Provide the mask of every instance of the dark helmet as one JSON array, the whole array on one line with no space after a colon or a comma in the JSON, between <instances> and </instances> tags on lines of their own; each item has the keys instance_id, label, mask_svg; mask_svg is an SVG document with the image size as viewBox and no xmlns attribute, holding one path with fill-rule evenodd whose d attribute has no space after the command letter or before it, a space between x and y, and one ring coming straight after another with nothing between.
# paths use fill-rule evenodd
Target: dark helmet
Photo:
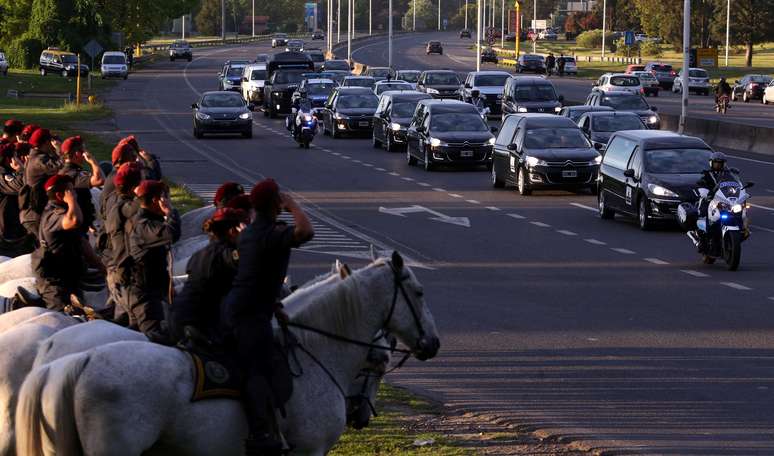
<instances>
[{"instance_id":1,"label":"dark helmet","mask_svg":"<svg viewBox=\"0 0 774 456\"><path fill-rule=\"evenodd\" d=\"M480 91L478 90L472 90L471 92L471 96L474 98L478 98L480 95Z\"/></svg>"},{"instance_id":2,"label":"dark helmet","mask_svg":"<svg viewBox=\"0 0 774 456\"><path fill-rule=\"evenodd\" d=\"M722 171L725 167L727 159L725 155L721 152L713 152L710 157L709 163L712 171Z\"/></svg>"}]
</instances>

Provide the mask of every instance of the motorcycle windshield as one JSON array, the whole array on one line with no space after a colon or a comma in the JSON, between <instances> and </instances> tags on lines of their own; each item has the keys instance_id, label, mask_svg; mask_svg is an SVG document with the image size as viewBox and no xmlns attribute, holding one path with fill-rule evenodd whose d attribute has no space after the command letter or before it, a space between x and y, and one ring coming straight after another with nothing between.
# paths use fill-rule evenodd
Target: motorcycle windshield
<instances>
[{"instance_id":1,"label":"motorcycle windshield","mask_svg":"<svg viewBox=\"0 0 774 456\"><path fill-rule=\"evenodd\" d=\"M727 180L719 183L718 191L726 198L738 198L740 195L742 190L742 186L738 181Z\"/></svg>"}]
</instances>

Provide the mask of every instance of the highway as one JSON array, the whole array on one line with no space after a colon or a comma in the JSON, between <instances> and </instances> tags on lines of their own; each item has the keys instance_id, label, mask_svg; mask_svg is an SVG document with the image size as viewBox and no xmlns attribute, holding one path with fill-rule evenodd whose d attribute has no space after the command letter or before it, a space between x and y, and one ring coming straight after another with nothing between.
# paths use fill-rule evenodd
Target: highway
<instances>
[{"instance_id":1,"label":"highway","mask_svg":"<svg viewBox=\"0 0 774 456\"><path fill-rule=\"evenodd\" d=\"M299 149L286 133L283 120L271 120L256 112L253 138L193 138L190 106L202 91L217 89L216 75L225 59L253 57L260 52L272 52L266 45L195 50L194 62L161 62L139 71L118 86L105 101L115 114L117 130L138 135L143 147L160 156L166 175L207 198L226 179L250 184L267 175L275 178L310 211L318 233L314 242L292 256L291 277L297 284L326 270L336 257L357 267L367 263L371 244L383 254L398 249L411 260L442 335L440 356L423 364L413 360L390 377L390 381L436 398L449 406L576 443L579 448L609 450L626 454L774 454L774 324L770 316L774 300L774 158L734 153L731 164L740 168L745 179L755 181L752 238L744 244L740 271L727 272L722 265L704 266L687 237L674 227L642 233L631 220L604 221L597 217L593 195L562 192L539 192L523 198L513 190L493 190L486 169L441 170L429 173L407 165L404 154L373 149L369 138L332 139L318 134L310 150ZM396 38L395 61L397 68L453 68L464 72L474 68L465 46L448 38L445 56L425 56L421 45L428 35ZM355 59L370 64L387 65L384 40L353 45ZM388 212L416 206L423 208L400 215ZM666 111L671 97L653 100ZM469 223L450 223L450 217L467 218ZM574 83L569 81L559 85L561 93Z\"/></svg>"}]
</instances>

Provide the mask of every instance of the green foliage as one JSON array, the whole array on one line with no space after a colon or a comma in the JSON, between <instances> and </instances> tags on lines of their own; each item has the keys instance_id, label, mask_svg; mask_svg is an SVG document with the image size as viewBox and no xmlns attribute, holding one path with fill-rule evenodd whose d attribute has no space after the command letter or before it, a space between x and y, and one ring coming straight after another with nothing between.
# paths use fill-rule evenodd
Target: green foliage
<instances>
[{"instance_id":1,"label":"green foliage","mask_svg":"<svg viewBox=\"0 0 774 456\"><path fill-rule=\"evenodd\" d=\"M40 55L43 49L43 45L39 40L31 38L26 38L22 37L12 41L10 45L6 47L6 56L11 67L27 69L32 68L38 63Z\"/></svg>"},{"instance_id":2,"label":"green foliage","mask_svg":"<svg viewBox=\"0 0 774 456\"><path fill-rule=\"evenodd\" d=\"M660 58L663 54L663 50L660 44L656 42L652 41L648 41L641 43L640 49L641 48L642 55L650 56L656 58Z\"/></svg>"},{"instance_id":3,"label":"green foliage","mask_svg":"<svg viewBox=\"0 0 774 456\"><path fill-rule=\"evenodd\" d=\"M412 30L413 22L413 15L414 7L416 4L416 28L418 31L437 30L437 4L435 4L429 0L417 0L411 2L407 11L403 17L402 24L404 30Z\"/></svg>"},{"instance_id":4,"label":"green foliage","mask_svg":"<svg viewBox=\"0 0 774 456\"><path fill-rule=\"evenodd\" d=\"M449 24L450 29L463 29L465 25L465 6L463 2L462 8L461 6L456 14L450 19ZM468 10L468 28L475 31L476 25L476 5L474 2L470 1L467 6Z\"/></svg>"},{"instance_id":5,"label":"green foliage","mask_svg":"<svg viewBox=\"0 0 774 456\"><path fill-rule=\"evenodd\" d=\"M221 27L220 0L202 0L201 9L195 17L195 22L198 30L201 34L213 36L220 35L221 33Z\"/></svg>"},{"instance_id":6,"label":"green foliage","mask_svg":"<svg viewBox=\"0 0 774 456\"><path fill-rule=\"evenodd\" d=\"M578 47L592 49L601 47L602 43L602 30L590 30L579 34L576 40ZM612 33L608 32L606 35L606 45L611 48L615 46Z\"/></svg>"}]
</instances>

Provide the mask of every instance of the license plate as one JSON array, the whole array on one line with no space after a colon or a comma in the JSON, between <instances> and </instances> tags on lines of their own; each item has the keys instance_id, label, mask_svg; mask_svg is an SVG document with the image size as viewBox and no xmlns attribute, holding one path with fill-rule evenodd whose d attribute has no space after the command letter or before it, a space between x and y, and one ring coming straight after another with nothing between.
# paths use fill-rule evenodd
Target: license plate
<instances>
[{"instance_id":1,"label":"license plate","mask_svg":"<svg viewBox=\"0 0 774 456\"><path fill-rule=\"evenodd\" d=\"M463 157L473 157L474 153L472 150L464 150L460 152L460 156Z\"/></svg>"},{"instance_id":2,"label":"license plate","mask_svg":"<svg viewBox=\"0 0 774 456\"><path fill-rule=\"evenodd\" d=\"M567 178L576 178L577 176L577 171L575 170L563 170L562 173L562 177Z\"/></svg>"},{"instance_id":3,"label":"license plate","mask_svg":"<svg viewBox=\"0 0 774 456\"><path fill-rule=\"evenodd\" d=\"M371 124L367 121L360 121L359 123L358 121L358 126L363 127L367 127Z\"/></svg>"}]
</instances>

